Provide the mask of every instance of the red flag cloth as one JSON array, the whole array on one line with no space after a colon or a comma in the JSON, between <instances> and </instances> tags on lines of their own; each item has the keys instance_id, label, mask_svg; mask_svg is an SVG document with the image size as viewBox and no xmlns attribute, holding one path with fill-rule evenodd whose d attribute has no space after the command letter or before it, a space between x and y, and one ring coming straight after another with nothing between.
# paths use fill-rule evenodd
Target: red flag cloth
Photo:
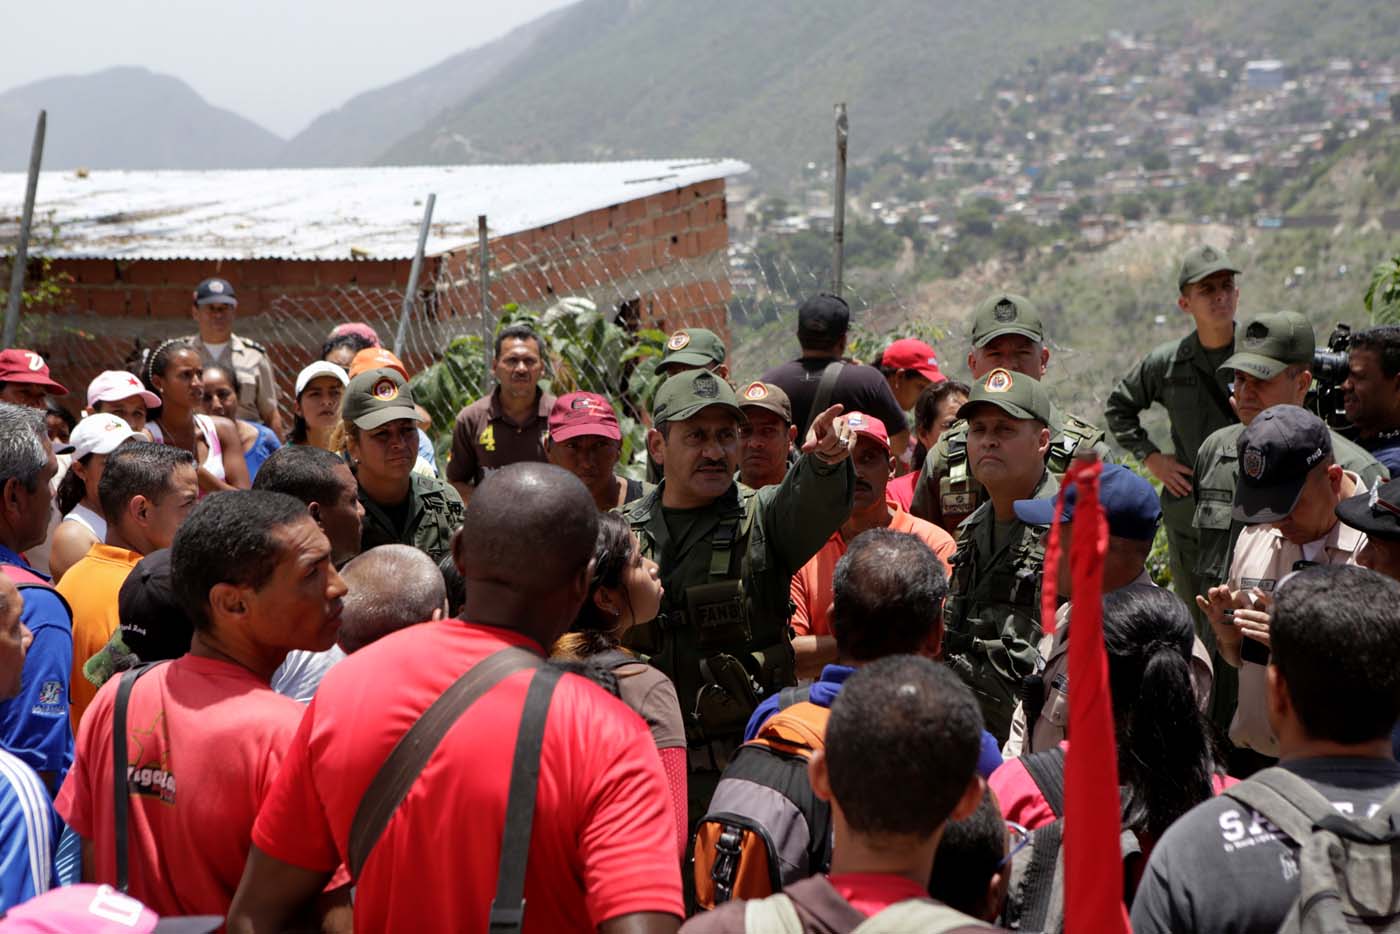
<instances>
[{"instance_id":1,"label":"red flag cloth","mask_svg":"<svg viewBox=\"0 0 1400 934\"><path fill-rule=\"evenodd\" d=\"M1070 545L1070 563L1073 586L1071 637L1068 656L1070 691L1069 744L1065 768L1064 867L1064 930L1069 933L1131 934L1127 913L1122 901L1123 881L1119 839L1121 824L1115 733L1102 626L1102 575L1109 530L1098 498L1100 462L1076 460L1065 474L1057 502L1056 517L1060 516L1066 489L1073 483L1077 489ZM1052 524L1045 560L1041 602L1045 632L1054 632L1056 585L1061 539L1058 520Z\"/></svg>"}]
</instances>

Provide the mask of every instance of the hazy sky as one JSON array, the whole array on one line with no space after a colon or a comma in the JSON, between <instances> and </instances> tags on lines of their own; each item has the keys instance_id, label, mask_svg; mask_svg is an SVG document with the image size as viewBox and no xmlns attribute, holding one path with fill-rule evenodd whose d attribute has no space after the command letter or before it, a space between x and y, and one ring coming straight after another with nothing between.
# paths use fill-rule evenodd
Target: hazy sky
<instances>
[{"instance_id":1,"label":"hazy sky","mask_svg":"<svg viewBox=\"0 0 1400 934\"><path fill-rule=\"evenodd\" d=\"M16 3L4 3L4 41L0 45L0 90L57 75L87 73L114 65L138 65L181 78L213 104L236 111L284 137L295 134L320 113L340 105L357 93L397 80L456 53L484 43L571 0L221 0L70 0L51 3Z\"/></svg>"}]
</instances>

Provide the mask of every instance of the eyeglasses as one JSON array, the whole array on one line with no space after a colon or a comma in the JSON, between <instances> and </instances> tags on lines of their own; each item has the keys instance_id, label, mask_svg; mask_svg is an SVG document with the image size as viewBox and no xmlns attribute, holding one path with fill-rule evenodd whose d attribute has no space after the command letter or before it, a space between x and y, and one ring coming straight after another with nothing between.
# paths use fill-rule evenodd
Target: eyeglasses
<instances>
[{"instance_id":1,"label":"eyeglasses","mask_svg":"<svg viewBox=\"0 0 1400 934\"><path fill-rule=\"evenodd\" d=\"M1008 865L1017 853L1031 842L1031 831L1016 822L1005 821L1009 839L1009 845L1008 852L996 866L997 871Z\"/></svg>"},{"instance_id":2,"label":"eyeglasses","mask_svg":"<svg viewBox=\"0 0 1400 934\"><path fill-rule=\"evenodd\" d=\"M1370 491L1368 506L1369 505L1372 516L1379 517L1384 513L1396 516L1400 516L1400 506L1389 502L1379 497L1379 485Z\"/></svg>"}]
</instances>

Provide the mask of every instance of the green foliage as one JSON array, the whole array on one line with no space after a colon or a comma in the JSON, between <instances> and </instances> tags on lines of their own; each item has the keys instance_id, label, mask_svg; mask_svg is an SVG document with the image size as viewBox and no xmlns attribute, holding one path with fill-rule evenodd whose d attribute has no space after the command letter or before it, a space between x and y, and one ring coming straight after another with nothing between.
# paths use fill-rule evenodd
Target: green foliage
<instances>
[{"instance_id":1,"label":"green foliage","mask_svg":"<svg viewBox=\"0 0 1400 934\"><path fill-rule=\"evenodd\" d=\"M529 324L545 340L546 374L540 385L556 395L577 391L593 392L608 398L617 409L623 436L620 471L638 476L647 428L642 416L661 378L652 372L655 360L664 354L664 333L648 328L634 333L608 319L591 301L568 297L541 313L526 310L513 303L505 306L496 325L496 333L512 324ZM494 385L486 363L486 348L480 335L467 335L452 340L439 361L415 376L411 383L415 400L429 411L434 425L449 426L433 440L440 455L450 446L450 428L459 410L489 392Z\"/></svg>"},{"instance_id":2,"label":"green foliage","mask_svg":"<svg viewBox=\"0 0 1400 934\"><path fill-rule=\"evenodd\" d=\"M1371 317L1373 324L1400 324L1400 255L1396 255L1378 265L1373 272L1370 284L1363 298L1363 303Z\"/></svg>"}]
</instances>

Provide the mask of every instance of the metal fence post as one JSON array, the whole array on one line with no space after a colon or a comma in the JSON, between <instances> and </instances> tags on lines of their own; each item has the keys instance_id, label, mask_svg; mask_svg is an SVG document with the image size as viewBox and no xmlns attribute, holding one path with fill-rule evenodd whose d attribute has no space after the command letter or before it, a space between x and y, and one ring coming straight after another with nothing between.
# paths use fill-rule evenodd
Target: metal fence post
<instances>
[{"instance_id":1,"label":"metal fence post","mask_svg":"<svg viewBox=\"0 0 1400 934\"><path fill-rule=\"evenodd\" d=\"M418 283L435 203L435 193L430 193L427 198L424 215L422 220L416 249L412 263L408 282L405 288L399 321L396 333L393 349L394 354L402 359L408 323L416 298Z\"/></svg>"},{"instance_id":2,"label":"metal fence post","mask_svg":"<svg viewBox=\"0 0 1400 934\"><path fill-rule=\"evenodd\" d=\"M46 129L46 111L41 110L38 115L30 157L25 197L21 219L18 240L12 266L3 332L3 348L9 348L15 343L28 255L28 244L31 231L33 211Z\"/></svg>"}]
</instances>

